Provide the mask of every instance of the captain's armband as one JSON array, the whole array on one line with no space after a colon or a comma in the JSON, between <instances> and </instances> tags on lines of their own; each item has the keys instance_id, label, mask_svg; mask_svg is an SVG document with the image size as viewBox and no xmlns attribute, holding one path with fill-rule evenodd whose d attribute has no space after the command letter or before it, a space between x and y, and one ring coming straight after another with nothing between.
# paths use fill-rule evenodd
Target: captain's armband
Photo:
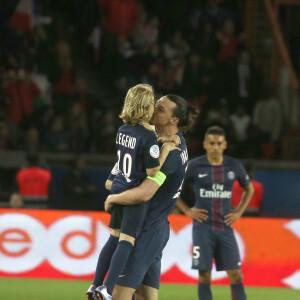
<instances>
[{"instance_id":1,"label":"captain's armband","mask_svg":"<svg viewBox=\"0 0 300 300\"><path fill-rule=\"evenodd\" d=\"M163 172L159 171L155 176L151 177L152 176L147 176L147 178L153 180L158 183L159 186L161 186L164 182L166 180L166 176Z\"/></svg>"}]
</instances>

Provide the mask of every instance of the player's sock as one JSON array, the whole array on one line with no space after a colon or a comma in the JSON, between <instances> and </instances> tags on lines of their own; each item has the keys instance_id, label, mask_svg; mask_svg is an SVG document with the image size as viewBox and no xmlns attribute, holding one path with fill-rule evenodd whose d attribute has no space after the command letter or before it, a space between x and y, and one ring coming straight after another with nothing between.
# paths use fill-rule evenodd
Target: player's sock
<instances>
[{"instance_id":1,"label":"player's sock","mask_svg":"<svg viewBox=\"0 0 300 300\"><path fill-rule=\"evenodd\" d=\"M238 283L240 284L231 284L231 288L232 300L247 300L247 298L244 287L243 283Z\"/></svg>"},{"instance_id":2,"label":"player's sock","mask_svg":"<svg viewBox=\"0 0 300 300\"><path fill-rule=\"evenodd\" d=\"M106 243L100 252L96 268L94 280L93 284L97 287L103 284L104 279L107 272L108 271L112 256L118 244L119 237L118 237L111 235L110 236Z\"/></svg>"},{"instance_id":3,"label":"player's sock","mask_svg":"<svg viewBox=\"0 0 300 300\"><path fill-rule=\"evenodd\" d=\"M212 300L212 295L210 285L210 283L203 283L199 282L198 285L198 296L199 300Z\"/></svg>"},{"instance_id":4,"label":"player's sock","mask_svg":"<svg viewBox=\"0 0 300 300\"><path fill-rule=\"evenodd\" d=\"M108 293L111 295L115 285L127 261L129 255L133 246L130 242L123 240L119 242L111 261L108 274L104 284L107 288Z\"/></svg>"}]
</instances>

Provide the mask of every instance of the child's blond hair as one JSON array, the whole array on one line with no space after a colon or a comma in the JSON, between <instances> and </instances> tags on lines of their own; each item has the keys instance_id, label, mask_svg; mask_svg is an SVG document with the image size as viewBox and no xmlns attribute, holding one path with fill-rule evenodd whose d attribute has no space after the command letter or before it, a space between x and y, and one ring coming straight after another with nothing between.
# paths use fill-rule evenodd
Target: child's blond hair
<instances>
[{"instance_id":1,"label":"child's blond hair","mask_svg":"<svg viewBox=\"0 0 300 300\"><path fill-rule=\"evenodd\" d=\"M140 124L144 122L148 122L152 116L149 112L150 105L154 105L154 93L153 89L150 85L146 84L138 84L128 90L124 103L123 110L119 116L123 121L124 123L132 125Z\"/></svg>"}]
</instances>

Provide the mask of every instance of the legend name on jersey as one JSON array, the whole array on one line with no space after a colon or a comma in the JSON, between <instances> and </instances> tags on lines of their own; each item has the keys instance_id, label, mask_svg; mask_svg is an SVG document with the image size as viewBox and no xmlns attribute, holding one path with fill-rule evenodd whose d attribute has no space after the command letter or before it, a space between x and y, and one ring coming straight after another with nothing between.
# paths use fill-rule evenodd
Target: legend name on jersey
<instances>
[{"instance_id":1,"label":"legend name on jersey","mask_svg":"<svg viewBox=\"0 0 300 300\"><path fill-rule=\"evenodd\" d=\"M119 132L117 135L116 140L116 144L118 144L131 149L134 149L136 144L136 138L134 137L128 136L130 135L123 134Z\"/></svg>"}]
</instances>

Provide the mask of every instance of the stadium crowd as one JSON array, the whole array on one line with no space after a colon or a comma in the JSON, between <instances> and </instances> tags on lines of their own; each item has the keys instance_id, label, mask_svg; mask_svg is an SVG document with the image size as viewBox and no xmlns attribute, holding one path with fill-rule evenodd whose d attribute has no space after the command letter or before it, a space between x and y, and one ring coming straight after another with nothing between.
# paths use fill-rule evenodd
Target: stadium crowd
<instances>
[{"instance_id":1,"label":"stadium crowd","mask_svg":"<svg viewBox=\"0 0 300 300\"><path fill-rule=\"evenodd\" d=\"M18 0L5 4L0 20L2 26L0 52L0 151L20 150L29 153L47 152L82 153L113 153L115 149L115 134L122 121L118 117L126 91L136 83L150 83L158 95L174 93L181 95L191 104L199 108L201 112L192 131L186 137L190 157L204 153L202 142L205 130L211 125L220 125L226 130L228 143L227 154L246 159L272 159L281 157L281 141L285 131L281 106L274 89L266 84L260 70L256 67L254 60L246 46L243 24L243 5L240 1L228 0L185 1L175 0L135 0L55 1L51 0L35 1L36 26L25 27L13 16ZM95 189L81 177L76 179L76 171L71 168L69 173L70 181L77 180L87 187L91 203L95 198ZM74 192L65 188L63 196L67 199Z\"/></svg>"},{"instance_id":2,"label":"stadium crowd","mask_svg":"<svg viewBox=\"0 0 300 300\"><path fill-rule=\"evenodd\" d=\"M175 1L100 0L96 1L49 1L37 1L39 14L48 16L51 21L38 23L32 28L22 30L9 18L0 20L3 25L0 62L1 102L0 133L0 151L16 150L69 152L78 153L111 153L114 149L115 134L120 122L118 116L126 89L140 82L152 84L157 93L177 93L201 109L201 114L193 131L187 139L191 156L202 152L201 141L205 128L212 124L222 125L229 134L230 148L227 153L246 158L272 158L280 156L280 140L283 130L280 106L271 88L264 86L261 73L255 66L245 45L243 29L241 24L242 10L237 1L208 0L204 1Z\"/></svg>"}]
</instances>

